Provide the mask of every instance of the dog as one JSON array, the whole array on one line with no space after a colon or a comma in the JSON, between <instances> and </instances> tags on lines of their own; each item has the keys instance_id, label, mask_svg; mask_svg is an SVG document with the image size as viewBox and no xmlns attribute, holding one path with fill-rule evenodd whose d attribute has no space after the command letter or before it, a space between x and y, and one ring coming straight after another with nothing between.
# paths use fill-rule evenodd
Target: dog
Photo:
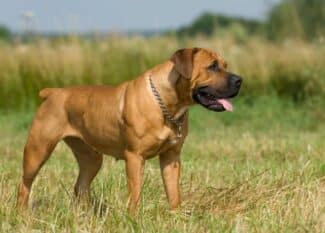
<instances>
[{"instance_id":1,"label":"dog","mask_svg":"<svg viewBox=\"0 0 325 233\"><path fill-rule=\"evenodd\" d=\"M125 161L129 196L128 206L130 211L135 211L139 204L145 161L157 155L159 156L160 167L167 198L171 209L177 208L180 204L180 191L179 184L181 163L180 158L181 149L188 132L188 108L195 104L199 104L208 109L217 112L232 111L232 105L230 99L238 95L242 82L242 78L227 71L227 64L219 54L202 48L188 48L178 50L165 62L154 67L135 79L121 84L115 87L107 86L85 86L61 88L46 88L40 91L40 96L43 100L33 120L24 150L22 178L18 188L17 207L27 207L32 184L41 167L47 160L59 141L63 140L71 149L79 165L79 174L74 189L76 197L89 197L91 183L101 167L104 153Z\"/></svg>"}]
</instances>

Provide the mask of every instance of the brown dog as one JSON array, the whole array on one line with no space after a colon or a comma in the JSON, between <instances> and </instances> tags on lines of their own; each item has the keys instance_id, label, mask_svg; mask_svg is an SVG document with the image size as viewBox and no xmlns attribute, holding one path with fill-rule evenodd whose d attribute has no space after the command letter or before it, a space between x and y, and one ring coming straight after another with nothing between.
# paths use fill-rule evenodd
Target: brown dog
<instances>
[{"instance_id":1,"label":"brown dog","mask_svg":"<svg viewBox=\"0 0 325 233\"><path fill-rule=\"evenodd\" d=\"M109 154L116 158L125 160L128 187L130 196L129 203L129 208L134 211L138 205L142 183L145 160L159 154L161 171L168 200L172 208L176 208L180 203L179 179L180 175L180 153L188 128L188 119L187 108L196 102L211 110L218 111L233 110L229 98L236 96L241 86L241 78L226 71L227 66L224 60L216 53L204 49L195 48L179 50L166 62L155 67L134 80L122 84L116 87L102 86L93 86L62 88L48 88L41 91L40 95L44 100L37 112L32 124L24 151L22 180L19 186L17 206L27 206L30 190L35 177L59 141L63 139L71 149L79 165L80 170L75 187L75 195L80 196L89 195L90 184L101 167L103 154Z\"/></svg>"}]
</instances>

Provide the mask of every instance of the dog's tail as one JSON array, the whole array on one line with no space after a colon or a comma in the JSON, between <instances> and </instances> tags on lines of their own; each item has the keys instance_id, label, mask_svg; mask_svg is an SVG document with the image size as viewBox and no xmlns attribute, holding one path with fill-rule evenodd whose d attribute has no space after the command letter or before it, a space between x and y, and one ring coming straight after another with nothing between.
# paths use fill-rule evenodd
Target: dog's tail
<instances>
[{"instance_id":1,"label":"dog's tail","mask_svg":"<svg viewBox=\"0 0 325 233\"><path fill-rule=\"evenodd\" d=\"M43 89L39 92L39 96L44 100L48 98L55 90L60 89L58 88L45 88Z\"/></svg>"}]
</instances>

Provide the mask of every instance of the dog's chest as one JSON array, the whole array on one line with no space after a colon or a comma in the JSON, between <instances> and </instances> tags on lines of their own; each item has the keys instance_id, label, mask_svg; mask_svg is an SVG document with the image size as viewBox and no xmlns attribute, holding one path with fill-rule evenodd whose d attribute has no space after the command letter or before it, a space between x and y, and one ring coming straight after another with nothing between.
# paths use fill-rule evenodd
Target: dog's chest
<instances>
[{"instance_id":1,"label":"dog's chest","mask_svg":"<svg viewBox=\"0 0 325 233\"><path fill-rule=\"evenodd\" d=\"M144 138L141 144L142 144L143 148L143 154L146 158L150 158L162 153L174 147L176 147L180 144L182 144L184 139L182 137L178 137L175 131L175 130L165 126L163 128L153 131Z\"/></svg>"},{"instance_id":2,"label":"dog's chest","mask_svg":"<svg viewBox=\"0 0 325 233\"><path fill-rule=\"evenodd\" d=\"M178 144L180 142L180 138L173 130L168 127L164 127L158 134L158 140L159 140L161 144L166 144L166 146L172 146Z\"/></svg>"}]
</instances>

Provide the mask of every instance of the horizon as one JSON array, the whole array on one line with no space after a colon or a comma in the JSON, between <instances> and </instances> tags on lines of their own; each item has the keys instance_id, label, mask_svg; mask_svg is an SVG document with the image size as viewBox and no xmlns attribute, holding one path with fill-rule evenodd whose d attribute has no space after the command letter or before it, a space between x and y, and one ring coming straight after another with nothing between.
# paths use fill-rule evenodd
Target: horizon
<instances>
[{"instance_id":1,"label":"horizon","mask_svg":"<svg viewBox=\"0 0 325 233\"><path fill-rule=\"evenodd\" d=\"M80 34L84 34L96 32L103 33L118 32L122 33L143 32L158 32L166 30L173 30L191 23L199 16L205 12L211 12L217 14L235 17L262 20L266 18L268 10L275 4L282 0L248 0L240 2L233 0L222 0L216 4L209 0L200 1L200 3L192 1L184 3L186 1L173 2L170 0L154 3L149 0L143 0L136 2L130 2L122 0L113 4L99 0L94 0L91 4L85 0L78 1L78 4L61 0L53 2L48 1L44 2L37 2L34 0L14 0L5 4L6 8L0 8L0 24L5 26L15 33L20 33L30 30L40 34L75 33ZM130 6L125 9L125 5Z\"/></svg>"}]
</instances>

